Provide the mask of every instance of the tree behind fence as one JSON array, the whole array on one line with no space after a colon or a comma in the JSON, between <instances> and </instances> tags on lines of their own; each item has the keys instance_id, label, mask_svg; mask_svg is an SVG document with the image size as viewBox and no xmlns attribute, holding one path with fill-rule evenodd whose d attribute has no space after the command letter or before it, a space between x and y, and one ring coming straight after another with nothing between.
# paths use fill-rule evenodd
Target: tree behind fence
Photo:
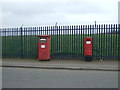
<instances>
[{"instance_id":1,"label":"tree behind fence","mask_svg":"<svg viewBox=\"0 0 120 90\"><path fill-rule=\"evenodd\" d=\"M119 58L120 57L119 48L120 47L119 40L120 40L119 35L119 29L120 25L116 24L106 24L102 25L87 25L61 26L54 26L38 27L12 28L4 28L0 29L1 30L2 42L2 57L5 58L37 58L38 51L37 50L37 36L40 35L50 35L51 37L51 55L52 59L83 59L84 57L84 37L93 37L93 59L97 60L98 59L104 59L111 60L109 59L115 60Z\"/></svg>"}]
</instances>

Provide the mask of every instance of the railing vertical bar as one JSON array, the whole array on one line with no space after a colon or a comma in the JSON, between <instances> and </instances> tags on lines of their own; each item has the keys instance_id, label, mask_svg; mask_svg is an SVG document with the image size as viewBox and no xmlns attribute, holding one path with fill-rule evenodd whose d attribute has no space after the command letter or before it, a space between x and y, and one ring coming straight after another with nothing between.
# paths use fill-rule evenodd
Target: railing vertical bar
<instances>
[{"instance_id":1,"label":"railing vertical bar","mask_svg":"<svg viewBox=\"0 0 120 90\"><path fill-rule=\"evenodd\" d=\"M5 33L6 40L6 47L5 48L7 51L7 47L10 47L8 46L7 46L9 43L8 42L10 41L7 41L9 39L6 37L10 37L9 36L8 30L10 29L5 29L6 35ZM6 56L8 59L9 56L9 54L8 56L6 52ZM8 44L7 44L7 43L8 43Z\"/></svg>"},{"instance_id":2,"label":"railing vertical bar","mask_svg":"<svg viewBox=\"0 0 120 90\"><path fill-rule=\"evenodd\" d=\"M80 41L81 43L80 36L80 26L78 24L78 37L79 43L78 41L77 47L79 47L78 54L79 57L77 58L80 59L81 55L80 57L81 50L80 46L81 48L81 44Z\"/></svg>"},{"instance_id":3,"label":"railing vertical bar","mask_svg":"<svg viewBox=\"0 0 120 90\"><path fill-rule=\"evenodd\" d=\"M33 33L34 31L33 36L34 43L33 41L32 43L33 46L32 51L33 51L32 54L32 59L36 56L34 55L35 49L35 37L36 31L36 27L33 27Z\"/></svg>"},{"instance_id":4,"label":"railing vertical bar","mask_svg":"<svg viewBox=\"0 0 120 90\"><path fill-rule=\"evenodd\" d=\"M95 25L97 26L97 32L96 30L97 34L97 42L96 40L97 46L97 50L96 48L97 52L97 54L96 52L97 56L96 60L99 60L100 58L100 49L99 45L100 41L99 34L99 25Z\"/></svg>"},{"instance_id":5,"label":"railing vertical bar","mask_svg":"<svg viewBox=\"0 0 120 90\"><path fill-rule=\"evenodd\" d=\"M96 54L95 52L96 56L96 60L99 59L99 54L100 50L98 46L99 45L99 41L98 37L99 39L98 30L98 25L96 25L96 31L95 29L96 37L96 42L95 40L96 46Z\"/></svg>"},{"instance_id":6,"label":"railing vertical bar","mask_svg":"<svg viewBox=\"0 0 120 90\"><path fill-rule=\"evenodd\" d=\"M26 57L24 58L27 58L27 56L28 52L27 54L28 48L27 50L28 44L27 38L28 34L27 36L27 29L29 28L25 28L26 36L25 34L26 45L25 49L26 47Z\"/></svg>"},{"instance_id":7,"label":"railing vertical bar","mask_svg":"<svg viewBox=\"0 0 120 90\"><path fill-rule=\"evenodd\" d=\"M35 57L33 58L37 58L37 57L38 52L37 54L38 47L37 49L38 37L37 39L38 33L38 29L40 28L36 27L36 31L34 32L36 32L35 37Z\"/></svg>"},{"instance_id":8,"label":"railing vertical bar","mask_svg":"<svg viewBox=\"0 0 120 90\"><path fill-rule=\"evenodd\" d=\"M82 28L83 32L83 36L82 34L83 42L82 46L83 50L82 48L83 55L83 59L84 57L84 39L85 29L83 28L85 28L84 24Z\"/></svg>"},{"instance_id":9,"label":"railing vertical bar","mask_svg":"<svg viewBox=\"0 0 120 90\"><path fill-rule=\"evenodd\" d=\"M56 47L57 51L56 49L57 59L59 58L58 53L59 49L58 51L59 45L58 46L59 42L59 37L58 26L57 25L55 26L56 30L55 33L56 31Z\"/></svg>"},{"instance_id":10,"label":"railing vertical bar","mask_svg":"<svg viewBox=\"0 0 120 90\"><path fill-rule=\"evenodd\" d=\"M41 35L43 35L43 27L41 27Z\"/></svg>"},{"instance_id":11,"label":"railing vertical bar","mask_svg":"<svg viewBox=\"0 0 120 90\"><path fill-rule=\"evenodd\" d=\"M108 41L108 36L107 31L108 27L106 23L106 59L108 59L108 48L107 44L108 46L108 42L107 39Z\"/></svg>"},{"instance_id":12,"label":"railing vertical bar","mask_svg":"<svg viewBox=\"0 0 120 90\"><path fill-rule=\"evenodd\" d=\"M91 31L92 33L91 28L91 24L90 26L90 37L92 37Z\"/></svg>"},{"instance_id":13,"label":"railing vertical bar","mask_svg":"<svg viewBox=\"0 0 120 90\"><path fill-rule=\"evenodd\" d=\"M70 50L70 60L71 58L71 54L72 56L71 49L71 26L69 26L69 38L70 44L69 42L70 46L69 48Z\"/></svg>"},{"instance_id":14,"label":"railing vertical bar","mask_svg":"<svg viewBox=\"0 0 120 90\"><path fill-rule=\"evenodd\" d=\"M30 27L30 31L29 40L29 51L30 49L29 54L29 58L31 58L32 54L31 56L32 52L31 54L32 50L31 45L32 33L32 27Z\"/></svg>"},{"instance_id":15,"label":"railing vertical bar","mask_svg":"<svg viewBox=\"0 0 120 90\"><path fill-rule=\"evenodd\" d=\"M95 48L96 45L96 41L95 43L96 37L96 33L95 32L96 26L92 25L93 33L93 59L96 59L96 46Z\"/></svg>"},{"instance_id":16,"label":"railing vertical bar","mask_svg":"<svg viewBox=\"0 0 120 90\"><path fill-rule=\"evenodd\" d=\"M35 27L35 37L34 44L35 46L33 58L37 58L37 49L38 51L37 46L37 34L38 30L37 32L38 28L39 27Z\"/></svg>"},{"instance_id":17,"label":"railing vertical bar","mask_svg":"<svg viewBox=\"0 0 120 90\"><path fill-rule=\"evenodd\" d=\"M16 28L17 35L16 40L16 44L17 46L15 47L19 47L18 40L19 42L18 37L18 28ZM16 51L16 59L18 56L18 48Z\"/></svg>"},{"instance_id":18,"label":"railing vertical bar","mask_svg":"<svg viewBox=\"0 0 120 90\"><path fill-rule=\"evenodd\" d=\"M52 32L53 34L52 26L50 27L51 33L51 57L53 58L54 57L53 52L53 36Z\"/></svg>"},{"instance_id":19,"label":"railing vertical bar","mask_svg":"<svg viewBox=\"0 0 120 90\"><path fill-rule=\"evenodd\" d=\"M10 38L12 41L12 28L10 28ZM10 51L12 52L10 53L10 58L12 58L12 53L14 51ZM13 50L11 48L12 46L12 42L11 44L9 40L10 45L10 49Z\"/></svg>"},{"instance_id":20,"label":"railing vertical bar","mask_svg":"<svg viewBox=\"0 0 120 90\"><path fill-rule=\"evenodd\" d=\"M74 47L73 38L73 32L74 34L73 29L73 24L72 27L72 60L73 58L74 53L73 48L74 50L73 45Z\"/></svg>"},{"instance_id":21,"label":"railing vertical bar","mask_svg":"<svg viewBox=\"0 0 120 90\"><path fill-rule=\"evenodd\" d=\"M64 49L64 26L62 26L62 59L64 59L64 54L65 56Z\"/></svg>"},{"instance_id":22,"label":"railing vertical bar","mask_svg":"<svg viewBox=\"0 0 120 90\"><path fill-rule=\"evenodd\" d=\"M29 46L29 39L31 31L30 33L30 27L26 30L28 31L27 42L27 51L28 49L27 54L27 58L29 58L30 51Z\"/></svg>"},{"instance_id":23,"label":"railing vertical bar","mask_svg":"<svg viewBox=\"0 0 120 90\"><path fill-rule=\"evenodd\" d=\"M83 57L83 47L82 49L83 43L82 33L83 29L82 31L82 25L78 26L80 27L80 31L81 31L80 35L81 43L81 60Z\"/></svg>"},{"instance_id":24,"label":"railing vertical bar","mask_svg":"<svg viewBox=\"0 0 120 90\"><path fill-rule=\"evenodd\" d=\"M106 58L107 56L107 48L106 44L107 46L106 42L107 43L106 37L107 39L106 28L106 24L104 24L104 31L105 31L104 35L105 39L104 37L105 43L104 47L105 46L104 56L105 54L104 59L108 59Z\"/></svg>"},{"instance_id":25,"label":"railing vertical bar","mask_svg":"<svg viewBox=\"0 0 120 90\"><path fill-rule=\"evenodd\" d=\"M98 27L99 32L98 30L99 40L99 48L100 52L99 50L99 56L101 60L102 57L102 51L101 42L102 44L101 37L101 28L99 24Z\"/></svg>"},{"instance_id":26,"label":"railing vertical bar","mask_svg":"<svg viewBox=\"0 0 120 90\"><path fill-rule=\"evenodd\" d=\"M90 25L91 29L91 36L93 39L93 43L92 41L93 45L92 48L93 46L92 53L92 57L94 60L94 32L93 25Z\"/></svg>"},{"instance_id":27,"label":"railing vertical bar","mask_svg":"<svg viewBox=\"0 0 120 90\"><path fill-rule=\"evenodd\" d=\"M57 28L57 56L58 60L60 57L59 53L60 55L60 29L59 31L60 27L58 25Z\"/></svg>"},{"instance_id":28,"label":"railing vertical bar","mask_svg":"<svg viewBox=\"0 0 120 90\"><path fill-rule=\"evenodd\" d=\"M23 40L22 31L22 27L20 27L21 37L20 44L21 42L21 60L23 57Z\"/></svg>"},{"instance_id":29,"label":"railing vertical bar","mask_svg":"<svg viewBox=\"0 0 120 90\"><path fill-rule=\"evenodd\" d=\"M119 56L120 54L119 53L120 47L119 43L120 37L120 24L117 25L116 23L116 44L117 46L116 51L117 49L116 55L118 60L120 60Z\"/></svg>"},{"instance_id":30,"label":"railing vertical bar","mask_svg":"<svg viewBox=\"0 0 120 90\"><path fill-rule=\"evenodd\" d=\"M25 50L26 48L25 57L26 59L27 57L27 53L28 49L27 51L28 44L27 39L27 28L25 28L25 44L26 42L25 46L26 44Z\"/></svg>"},{"instance_id":31,"label":"railing vertical bar","mask_svg":"<svg viewBox=\"0 0 120 90\"><path fill-rule=\"evenodd\" d=\"M113 41L112 43L113 35L113 30L112 32L113 28L112 27L113 25L111 23L111 28L110 26L111 29L110 33L111 37L111 40L110 38L111 42L111 57L112 55L111 59L113 60Z\"/></svg>"},{"instance_id":32,"label":"railing vertical bar","mask_svg":"<svg viewBox=\"0 0 120 90\"><path fill-rule=\"evenodd\" d=\"M25 48L26 50L25 45L25 28L23 28L23 59L25 56Z\"/></svg>"},{"instance_id":33,"label":"railing vertical bar","mask_svg":"<svg viewBox=\"0 0 120 90\"><path fill-rule=\"evenodd\" d=\"M103 51L104 49L103 44L104 42L103 37L104 39L103 30L103 25L100 26L101 33L100 31L101 41L101 59L103 59Z\"/></svg>"},{"instance_id":34,"label":"railing vertical bar","mask_svg":"<svg viewBox=\"0 0 120 90\"><path fill-rule=\"evenodd\" d=\"M46 35L49 35L48 31L49 33L49 29L47 25Z\"/></svg>"},{"instance_id":35,"label":"railing vertical bar","mask_svg":"<svg viewBox=\"0 0 120 90\"><path fill-rule=\"evenodd\" d=\"M114 46L115 50L115 60L120 60L119 55L119 49L120 51L119 47L120 49L119 45L119 41L117 40L120 40L119 37L120 31L120 27L119 23L117 24L115 24L115 45L117 45L115 48Z\"/></svg>"},{"instance_id":36,"label":"railing vertical bar","mask_svg":"<svg viewBox=\"0 0 120 90\"><path fill-rule=\"evenodd\" d=\"M75 59L75 53L76 55L75 50L75 38L76 32L75 34L76 28L74 24L73 29L73 34L74 32L73 37L73 53L74 51L73 59Z\"/></svg>"},{"instance_id":37,"label":"railing vertical bar","mask_svg":"<svg viewBox=\"0 0 120 90\"><path fill-rule=\"evenodd\" d=\"M115 38L116 33L115 28L115 23L112 28L113 35L112 36L112 48L113 56L113 60L115 60L115 52L114 54L115 50L114 48L116 39Z\"/></svg>"},{"instance_id":38,"label":"railing vertical bar","mask_svg":"<svg viewBox=\"0 0 120 90\"><path fill-rule=\"evenodd\" d=\"M6 50L8 47L9 49L11 45L10 42L9 38L8 39L7 36L8 38L9 36L11 40L11 38L10 28L7 29L8 34L7 34L6 38L7 38L6 40ZM10 58L10 54L8 54L8 58Z\"/></svg>"},{"instance_id":39,"label":"railing vertical bar","mask_svg":"<svg viewBox=\"0 0 120 90\"><path fill-rule=\"evenodd\" d=\"M28 47L28 42L29 32L29 28L30 27L26 28L26 57L28 60L28 50L29 52Z\"/></svg>"},{"instance_id":40,"label":"railing vertical bar","mask_svg":"<svg viewBox=\"0 0 120 90\"><path fill-rule=\"evenodd\" d=\"M55 45L55 54L57 54L58 48L57 49L58 38L57 40L58 36L57 34L58 34L57 30L57 26L54 26L54 30L55 42L56 42ZM55 58L58 58L58 54L57 57ZM56 32L57 32L57 33L56 34Z\"/></svg>"},{"instance_id":41,"label":"railing vertical bar","mask_svg":"<svg viewBox=\"0 0 120 90\"><path fill-rule=\"evenodd\" d=\"M55 27L53 26L53 43L54 45L53 46L53 50L54 52L53 52L55 56L57 54L55 52L56 52L55 47L56 49L56 43L55 44L54 42L56 42L55 32ZM56 58L57 57L55 57L55 58Z\"/></svg>"},{"instance_id":42,"label":"railing vertical bar","mask_svg":"<svg viewBox=\"0 0 120 90\"><path fill-rule=\"evenodd\" d=\"M105 54L105 48L106 50L105 46L106 42L105 41L105 23L103 26L103 35L104 33L103 40L104 44L103 45L103 55L105 56L104 52ZM104 57L103 58L104 60Z\"/></svg>"},{"instance_id":43,"label":"railing vertical bar","mask_svg":"<svg viewBox=\"0 0 120 90\"><path fill-rule=\"evenodd\" d=\"M60 43L59 44L60 50L59 48L60 52L59 54L60 58L61 59L62 46L61 38L62 36L62 31L61 30L62 26L59 26L60 37L59 35Z\"/></svg>"},{"instance_id":44,"label":"railing vertical bar","mask_svg":"<svg viewBox=\"0 0 120 90\"><path fill-rule=\"evenodd\" d=\"M54 55L56 56L56 49L55 51L56 47L56 43L55 44L54 42L56 42L56 37L55 32L55 27L53 25L53 51ZM56 58L56 57L55 57L55 58Z\"/></svg>"},{"instance_id":45,"label":"railing vertical bar","mask_svg":"<svg viewBox=\"0 0 120 90\"><path fill-rule=\"evenodd\" d=\"M110 23L108 26L107 36L108 34L107 40L108 38L107 42L108 41L107 45L108 44L107 48L108 56L107 54L108 60L110 59L109 54L110 56Z\"/></svg>"},{"instance_id":46,"label":"railing vertical bar","mask_svg":"<svg viewBox=\"0 0 120 90\"><path fill-rule=\"evenodd\" d=\"M13 43L12 41L12 53L12 58L15 58L15 49L14 51L15 46L14 48L16 42ZM14 29L16 28L12 28L12 40L13 42L15 40L14 37Z\"/></svg>"},{"instance_id":47,"label":"railing vertical bar","mask_svg":"<svg viewBox=\"0 0 120 90\"><path fill-rule=\"evenodd\" d=\"M31 54L31 58L33 59L33 51L34 53L33 48L32 46L34 45L32 45L33 43L33 41L30 41ZM32 31L31 40L33 39L34 40L34 27L32 27Z\"/></svg>"},{"instance_id":48,"label":"railing vertical bar","mask_svg":"<svg viewBox=\"0 0 120 90\"><path fill-rule=\"evenodd\" d=\"M15 57L14 56L13 46L13 42L11 42L11 50L12 50L11 54L11 58ZM9 29L11 30L11 41L13 41L13 28Z\"/></svg>"},{"instance_id":49,"label":"railing vertical bar","mask_svg":"<svg viewBox=\"0 0 120 90\"><path fill-rule=\"evenodd\" d=\"M46 35L47 27L45 25L45 31L44 29L45 34L43 35Z\"/></svg>"},{"instance_id":50,"label":"railing vertical bar","mask_svg":"<svg viewBox=\"0 0 120 90\"><path fill-rule=\"evenodd\" d=\"M29 55L31 59L32 57L32 51L31 44L32 34L33 28L31 26L31 32L29 40L29 43L30 47L29 45L30 50L30 54Z\"/></svg>"},{"instance_id":51,"label":"railing vertical bar","mask_svg":"<svg viewBox=\"0 0 120 90\"><path fill-rule=\"evenodd\" d=\"M58 26L58 59L60 59L60 26Z\"/></svg>"},{"instance_id":52,"label":"railing vertical bar","mask_svg":"<svg viewBox=\"0 0 120 90\"><path fill-rule=\"evenodd\" d=\"M15 43L14 47L16 48L17 44L16 38L17 40L17 34L16 36L17 30L16 32L17 29L15 27L15 31L13 32L15 32L14 39ZM18 50L15 50L14 54L15 52L15 58L17 58L16 54L17 55L16 51Z\"/></svg>"},{"instance_id":53,"label":"railing vertical bar","mask_svg":"<svg viewBox=\"0 0 120 90\"><path fill-rule=\"evenodd\" d=\"M6 45L7 38L7 34L6 36L7 30L5 28L5 50L4 48L5 51L4 52L6 52L7 43ZM8 55L5 53L5 54L5 59ZM3 46L4 46L4 45L3 44Z\"/></svg>"},{"instance_id":54,"label":"railing vertical bar","mask_svg":"<svg viewBox=\"0 0 120 90\"><path fill-rule=\"evenodd\" d=\"M90 30L89 25L87 25L87 29L85 29L89 32L87 34L89 38L90 36Z\"/></svg>"},{"instance_id":55,"label":"railing vertical bar","mask_svg":"<svg viewBox=\"0 0 120 90\"><path fill-rule=\"evenodd\" d=\"M61 35L60 36L60 58L62 58L63 47L62 43L63 45L62 40L62 34L63 36L62 31L62 26L60 26Z\"/></svg>"},{"instance_id":56,"label":"railing vertical bar","mask_svg":"<svg viewBox=\"0 0 120 90\"><path fill-rule=\"evenodd\" d=\"M67 40L69 40L65 42L67 42L66 48L67 47L68 52L67 53L68 57L67 55L68 60L70 58L69 53L70 55L70 45L69 41L70 43L69 36L69 26L65 26L67 27L67 32L66 30L67 34L66 33L67 37Z\"/></svg>"}]
</instances>

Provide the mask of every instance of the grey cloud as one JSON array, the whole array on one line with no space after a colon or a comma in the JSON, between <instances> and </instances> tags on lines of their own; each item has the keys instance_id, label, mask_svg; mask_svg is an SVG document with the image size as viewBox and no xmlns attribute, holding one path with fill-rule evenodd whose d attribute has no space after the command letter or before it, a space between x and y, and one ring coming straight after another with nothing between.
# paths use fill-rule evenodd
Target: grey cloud
<instances>
[{"instance_id":1,"label":"grey cloud","mask_svg":"<svg viewBox=\"0 0 120 90\"><path fill-rule=\"evenodd\" d=\"M3 12L3 26L20 26L21 24L30 25L38 25L42 24L47 25L52 23L52 24L56 22L61 22L61 24L77 23L78 24L83 21L89 22L90 21L87 19L91 18L89 15L93 16L92 17L91 21L92 19L99 20L103 20L104 18L104 21L109 19L113 20L113 18L109 18L116 15L116 11L114 9L113 13L109 10L108 9L112 4L110 3L107 5L101 3L97 3L89 2L88 4L87 0L83 0L79 2L59 2L61 3L55 2L36 2L20 2L4 3L2 4ZM106 8L107 6L108 8ZM114 6L113 8L115 8ZM111 13L111 15L109 14ZM108 15L110 16L107 16Z\"/></svg>"},{"instance_id":2,"label":"grey cloud","mask_svg":"<svg viewBox=\"0 0 120 90\"><path fill-rule=\"evenodd\" d=\"M54 3L56 2L52 3L35 3L37 2L31 3L21 3L15 2L17 3L7 3L3 4L3 11L6 12L10 12L17 15L24 16L29 16L38 14L42 14L57 13L64 13L62 14L66 13L79 14L85 14L96 13L100 13L104 11L105 10L102 10L99 6L94 4L95 3L80 2L82 3L70 3L72 2L66 3Z\"/></svg>"},{"instance_id":3,"label":"grey cloud","mask_svg":"<svg viewBox=\"0 0 120 90\"><path fill-rule=\"evenodd\" d=\"M96 5L93 3L82 2L80 3L65 3L61 5L63 7L60 7L60 4L58 9L62 12L66 13L79 14L89 14L100 13L104 13L104 9L101 8L100 5Z\"/></svg>"},{"instance_id":4,"label":"grey cloud","mask_svg":"<svg viewBox=\"0 0 120 90\"><path fill-rule=\"evenodd\" d=\"M7 3L3 4L3 10L5 13L9 12L16 15L23 16L29 16L33 15L40 14L52 13L53 11L52 7L48 7L49 5L45 3Z\"/></svg>"}]
</instances>

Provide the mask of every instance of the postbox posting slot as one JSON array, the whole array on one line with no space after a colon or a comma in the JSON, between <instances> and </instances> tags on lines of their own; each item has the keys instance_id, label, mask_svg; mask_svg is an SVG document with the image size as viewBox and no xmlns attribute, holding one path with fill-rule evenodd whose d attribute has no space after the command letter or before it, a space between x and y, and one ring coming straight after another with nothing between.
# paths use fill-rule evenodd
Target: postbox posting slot
<instances>
[{"instance_id":1,"label":"postbox posting slot","mask_svg":"<svg viewBox=\"0 0 120 90\"><path fill-rule=\"evenodd\" d=\"M91 44L91 40L89 39L87 39L86 42L86 44Z\"/></svg>"},{"instance_id":2,"label":"postbox posting slot","mask_svg":"<svg viewBox=\"0 0 120 90\"><path fill-rule=\"evenodd\" d=\"M46 43L47 41L46 37L42 38L44 37L40 38L40 43Z\"/></svg>"}]
</instances>

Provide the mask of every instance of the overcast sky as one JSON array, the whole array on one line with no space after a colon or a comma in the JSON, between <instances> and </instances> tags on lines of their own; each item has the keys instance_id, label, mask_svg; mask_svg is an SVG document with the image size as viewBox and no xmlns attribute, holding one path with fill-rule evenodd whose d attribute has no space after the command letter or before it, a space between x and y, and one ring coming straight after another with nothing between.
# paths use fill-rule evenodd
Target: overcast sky
<instances>
[{"instance_id":1,"label":"overcast sky","mask_svg":"<svg viewBox=\"0 0 120 90\"><path fill-rule=\"evenodd\" d=\"M56 21L58 24L59 25L73 25L90 24L94 24L94 23L96 19L97 24L102 24L113 23L117 24L118 22L118 1L120 0L1 0L0 7L0 19L3 21L1 22L2 27L19 27L23 24L24 27L38 26L42 26L55 25Z\"/></svg>"}]
</instances>

